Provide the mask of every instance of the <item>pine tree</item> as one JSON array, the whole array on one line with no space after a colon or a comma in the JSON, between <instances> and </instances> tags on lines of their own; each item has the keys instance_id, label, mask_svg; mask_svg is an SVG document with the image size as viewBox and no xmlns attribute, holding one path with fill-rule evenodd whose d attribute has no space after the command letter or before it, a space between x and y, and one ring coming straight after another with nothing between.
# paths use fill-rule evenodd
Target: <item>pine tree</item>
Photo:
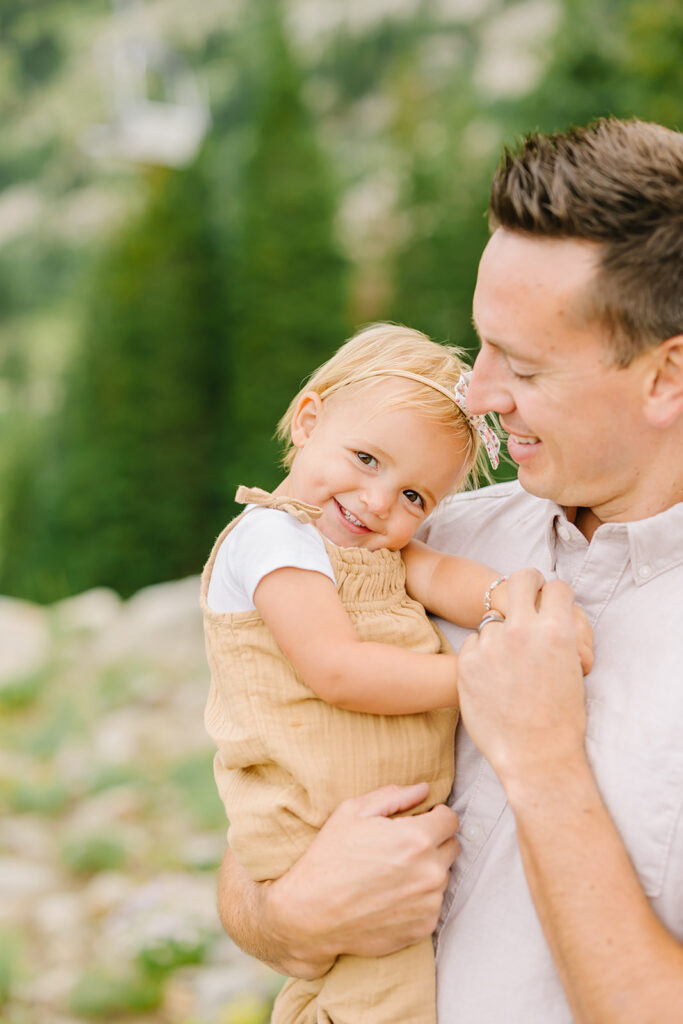
<instances>
[{"instance_id":1,"label":"pine tree","mask_svg":"<svg viewBox=\"0 0 683 1024\"><path fill-rule=\"evenodd\" d=\"M50 600L97 585L110 585L126 596L145 584L198 572L221 520L219 495L223 428L230 407L225 369L228 332L224 307L225 281L222 261L213 230L211 203L200 162L183 171L156 170L149 174L144 212L113 239L94 272L82 341L67 385L64 406L44 447L26 500L15 500L16 514L34 508L30 535L24 522L6 522L6 534L17 538L25 557L4 562L4 589L40 600Z\"/></svg>"},{"instance_id":2,"label":"pine tree","mask_svg":"<svg viewBox=\"0 0 683 1024\"><path fill-rule=\"evenodd\" d=\"M325 160L316 139L313 120L302 99L302 76L286 38L279 3L268 3L258 7L262 62L254 113L253 148L245 169L242 244L236 269L239 286L232 352L231 381L234 397L234 431L231 462L232 492L238 482L271 486L283 475L277 468L278 452L272 438L277 422L303 380L343 342L348 332L345 293L346 266L334 233L335 191Z\"/></svg>"}]
</instances>

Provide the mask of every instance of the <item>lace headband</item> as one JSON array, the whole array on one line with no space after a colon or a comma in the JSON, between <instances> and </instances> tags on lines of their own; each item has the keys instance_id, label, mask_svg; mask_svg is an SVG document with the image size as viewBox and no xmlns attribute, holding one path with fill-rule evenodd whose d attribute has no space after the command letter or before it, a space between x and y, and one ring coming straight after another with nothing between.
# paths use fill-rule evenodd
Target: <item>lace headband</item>
<instances>
[{"instance_id":1,"label":"lace headband","mask_svg":"<svg viewBox=\"0 0 683 1024\"><path fill-rule=\"evenodd\" d=\"M351 383L358 383L371 378L392 376L405 378L422 384L438 391L453 402L460 409L468 423L481 439L487 453L491 466L495 469L499 463L500 440L484 415L469 415L466 406L466 397L471 375L471 371L461 375L455 387L451 389L427 377L403 369L385 369L366 373L327 388L321 395L323 399Z\"/></svg>"}]
</instances>

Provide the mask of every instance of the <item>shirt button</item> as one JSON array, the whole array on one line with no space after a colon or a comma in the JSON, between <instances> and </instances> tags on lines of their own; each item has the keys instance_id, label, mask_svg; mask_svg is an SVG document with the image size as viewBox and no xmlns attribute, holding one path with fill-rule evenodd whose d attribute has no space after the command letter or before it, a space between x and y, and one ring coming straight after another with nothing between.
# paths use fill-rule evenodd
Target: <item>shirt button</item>
<instances>
[{"instance_id":1,"label":"shirt button","mask_svg":"<svg viewBox=\"0 0 683 1024\"><path fill-rule=\"evenodd\" d=\"M467 839L471 841L477 839L480 833L480 827L474 824L469 824L464 827L463 832L463 836Z\"/></svg>"},{"instance_id":2,"label":"shirt button","mask_svg":"<svg viewBox=\"0 0 683 1024\"><path fill-rule=\"evenodd\" d=\"M568 528L564 524L560 524L557 528L557 532L560 538L564 541L568 541L570 537L570 532Z\"/></svg>"},{"instance_id":3,"label":"shirt button","mask_svg":"<svg viewBox=\"0 0 683 1024\"><path fill-rule=\"evenodd\" d=\"M650 565L644 564L638 568L638 575L643 579L648 579L652 574L652 569Z\"/></svg>"}]
</instances>

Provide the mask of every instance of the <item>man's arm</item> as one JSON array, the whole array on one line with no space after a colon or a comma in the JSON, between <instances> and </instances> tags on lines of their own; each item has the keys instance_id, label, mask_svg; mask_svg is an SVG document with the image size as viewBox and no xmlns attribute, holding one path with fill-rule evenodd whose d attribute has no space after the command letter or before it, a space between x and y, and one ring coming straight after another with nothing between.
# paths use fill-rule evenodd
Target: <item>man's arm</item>
<instances>
[{"instance_id":1,"label":"man's arm","mask_svg":"<svg viewBox=\"0 0 683 1024\"><path fill-rule=\"evenodd\" d=\"M450 867L459 849L455 837L457 816L442 804L423 815L393 818L389 816L417 805L427 796L428 786L423 783L408 787L390 786L341 803L301 859L284 876L273 882L253 883L228 851L224 859L219 880L218 903L222 924L238 945L284 974L305 978L318 977L326 972L340 953L377 957L411 944L430 934L437 922Z\"/></svg>"},{"instance_id":2,"label":"man's arm","mask_svg":"<svg viewBox=\"0 0 683 1024\"><path fill-rule=\"evenodd\" d=\"M559 581L546 584L537 609L535 580L524 572L511 577L508 587L509 608L506 622L487 625L479 636L468 638L460 656L461 713L471 737L496 770L516 818L519 846L532 897L578 1024L673 1024L680 1021L683 1002L683 948L658 921L645 897L627 853L600 796L584 752L585 718L582 676L576 648L571 589Z\"/></svg>"}]
</instances>

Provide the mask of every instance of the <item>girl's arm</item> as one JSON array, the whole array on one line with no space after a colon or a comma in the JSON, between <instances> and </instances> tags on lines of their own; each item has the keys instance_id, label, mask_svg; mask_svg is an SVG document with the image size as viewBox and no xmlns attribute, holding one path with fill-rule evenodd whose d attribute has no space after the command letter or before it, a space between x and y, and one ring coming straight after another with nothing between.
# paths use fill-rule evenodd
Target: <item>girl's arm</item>
<instances>
[{"instance_id":1,"label":"girl's arm","mask_svg":"<svg viewBox=\"0 0 683 1024\"><path fill-rule=\"evenodd\" d=\"M418 541L411 541L402 551L406 572L406 587L409 595L419 602L432 613L466 628L476 628L484 613L484 599L488 588L502 574L475 561L437 551ZM491 607L505 614L507 609L506 584L502 583L491 591ZM539 588L543 582L539 573Z\"/></svg>"},{"instance_id":2,"label":"girl's arm","mask_svg":"<svg viewBox=\"0 0 683 1024\"><path fill-rule=\"evenodd\" d=\"M457 702L457 659L454 655L421 653L389 644L361 641L330 579L320 573L287 567L278 569L264 577L257 586L254 596L254 604L286 657L316 694L328 703L347 710L383 714L408 714L455 706Z\"/></svg>"},{"instance_id":3,"label":"girl's arm","mask_svg":"<svg viewBox=\"0 0 683 1024\"><path fill-rule=\"evenodd\" d=\"M476 628L485 612L484 598L492 583L500 578L500 574L478 562L436 551L420 542L412 541L402 552L406 568L406 588L410 596L418 601L432 613L466 628ZM587 674L593 666L593 631L583 610L575 604L573 611L577 645L583 673ZM491 608L507 616L508 609L508 588L506 582L502 582L490 591ZM540 572L532 570L535 574L533 578L540 594L544 581Z\"/></svg>"}]
</instances>

